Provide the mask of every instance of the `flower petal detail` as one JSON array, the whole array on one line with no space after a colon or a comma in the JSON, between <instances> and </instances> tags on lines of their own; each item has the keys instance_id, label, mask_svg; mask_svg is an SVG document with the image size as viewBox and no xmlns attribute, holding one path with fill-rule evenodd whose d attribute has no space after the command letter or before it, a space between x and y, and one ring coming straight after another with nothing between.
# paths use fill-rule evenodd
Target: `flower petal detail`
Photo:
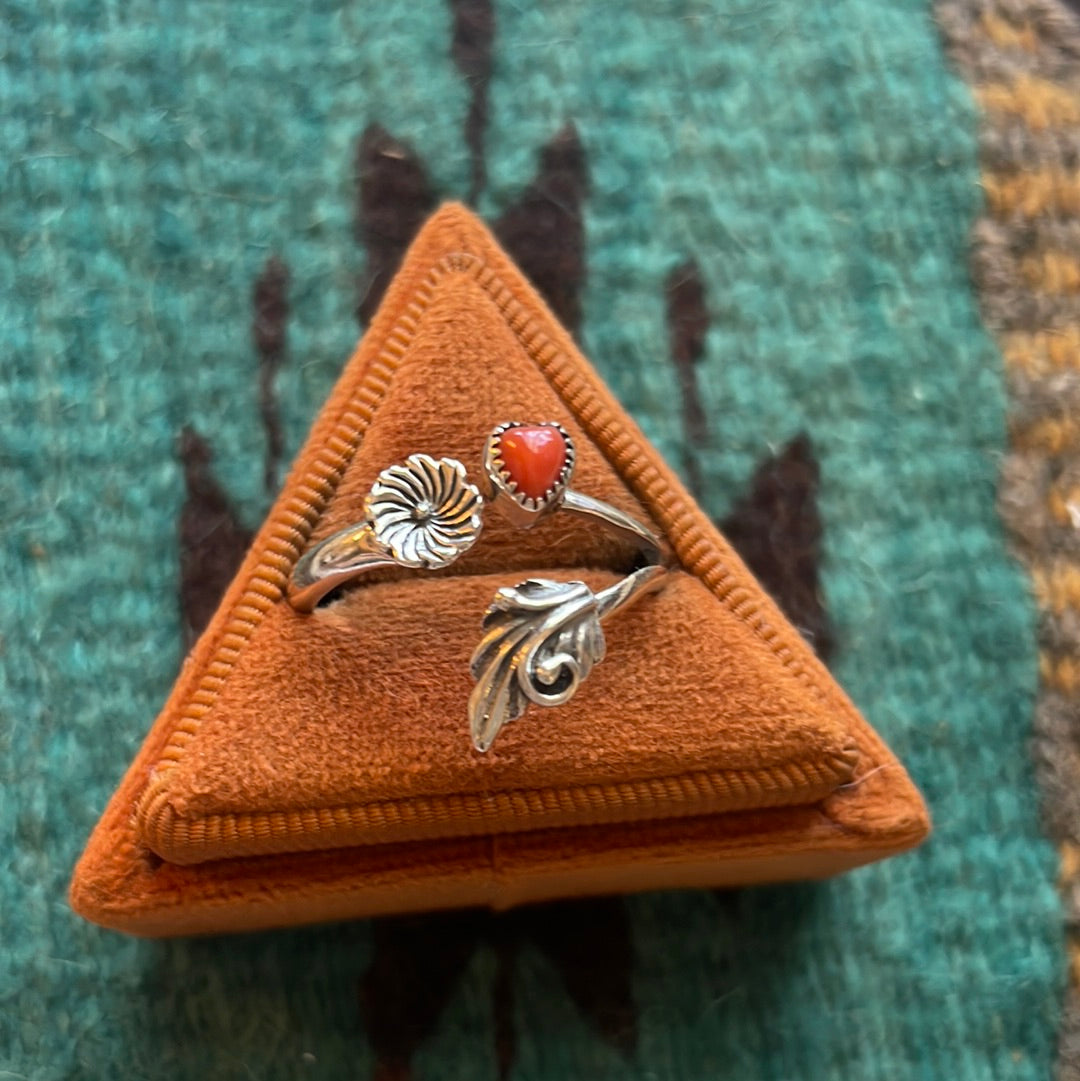
<instances>
[{"instance_id":1,"label":"flower petal detail","mask_svg":"<svg viewBox=\"0 0 1080 1081\"><path fill-rule=\"evenodd\" d=\"M425 454L414 454L401 465L392 466L380 473L366 501L367 517L376 538L402 565L435 569L448 565L477 540L482 524L480 512L483 500L478 489L468 482L465 467L454 459L435 459Z\"/></svg>"}]
</instances>

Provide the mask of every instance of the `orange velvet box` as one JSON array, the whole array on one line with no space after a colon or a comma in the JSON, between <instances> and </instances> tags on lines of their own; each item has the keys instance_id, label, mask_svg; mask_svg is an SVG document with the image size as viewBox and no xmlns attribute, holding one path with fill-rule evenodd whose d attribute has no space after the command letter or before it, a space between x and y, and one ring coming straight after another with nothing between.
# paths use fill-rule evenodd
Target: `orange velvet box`
<instances>
[{"instance_id":1,"label":"orange velvet box","mask_svg":"<svg viewBox=\"0 0 1080 1081\"><path fill-rule=\"evenodd\" d=\"M925 837L929 824L921 798L904 771L619 406L526 281L469 211L448 205L425 226L319 418L273 510L92 837L75 873L70 899L78 913L107 926L145 936L225 931L465 905L506 906L573 895L690 886L720 886L827 875L907 849ZM664 539L671 570L664 588L606 621L607 657L562 707L532 710L505 729L490 752L477 754L468 736L469 660L495 589L535 576L606 586L630 570L636 554L617 537L568 514L554 514L527 531L489 513L481 540L446 571L426 574L402 569L377 571L310 615L297 614L283 597L291 569L306 547L363 517L364 497L379 471L415 452L456 458L480 478L485 435L501 420L559 421L578 449L573 486L646 522Z\"/></svg>"}]
</instances>

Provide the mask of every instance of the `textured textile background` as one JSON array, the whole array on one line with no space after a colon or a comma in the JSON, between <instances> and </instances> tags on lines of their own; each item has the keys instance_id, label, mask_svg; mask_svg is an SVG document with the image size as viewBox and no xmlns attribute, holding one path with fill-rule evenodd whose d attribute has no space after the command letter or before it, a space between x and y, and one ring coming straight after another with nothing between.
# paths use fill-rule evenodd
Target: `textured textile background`
<instances>
[{"instance_id":1,"label":"textured textile background","mask_svg":"<svg viewBox=\"0 0 1080 1081\"><path fill-rule=\"evenodd\" d=\"M709 1078L1046 1078L1054 1062L1065 964L1055 851L1042 839L1028 746L1037 683L1035 611L995 513L995 487L1006 444L1002 357L981 323L969 273L969 230L980 211L974 102L949 66L928 4L890 0L799 0L536 5L480 2L112 4L2 0L0 13L0 651L0 1078ZM63 899L72 862L176 674L186 644L201 625L418 220L444 195L472 199L568 323L618 395L724 525L925 790L938 830L922 851L824 884L557 905L501 917L463 913L217 940L156 943L128 940L77 921Z\"/></svg>"}]
</instances>

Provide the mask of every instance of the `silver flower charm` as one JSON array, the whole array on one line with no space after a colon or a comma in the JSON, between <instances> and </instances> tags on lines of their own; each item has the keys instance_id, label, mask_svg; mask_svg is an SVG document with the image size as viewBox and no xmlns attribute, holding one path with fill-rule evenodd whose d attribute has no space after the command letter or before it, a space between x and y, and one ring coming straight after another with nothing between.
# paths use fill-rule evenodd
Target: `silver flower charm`
<instances>
[{"instance_id":1,"label":"silver flower charm","mask_svg":"<svg viewBox=\"0 0 1080 1081\"><path fill-rule=\"evenodd\" d=\"M433 570L448 566L475 543L480 533L482 497L478 489L468 482L464 465L451 458L436 459L424 454L413 454L403 463L389 467L379 474L366 500L367 516L375 541L400 564L412 568Z\"/></svg>"}]
</instances>

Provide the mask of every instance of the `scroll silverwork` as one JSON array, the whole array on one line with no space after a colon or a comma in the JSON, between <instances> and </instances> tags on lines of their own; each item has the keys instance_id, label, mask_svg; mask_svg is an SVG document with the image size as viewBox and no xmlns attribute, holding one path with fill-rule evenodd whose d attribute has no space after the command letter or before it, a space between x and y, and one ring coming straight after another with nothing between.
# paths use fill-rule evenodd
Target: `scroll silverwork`
<instances>
[{"instance_id":1,"label":"scroll silverwork","mask_svg":"<svg viewBox=\"0 0 1080 1081\"><path fill-rule=\"evenodd\" d=\"M557 706L571 699L594 665L605 657L605 641L600 621L614 611L635 602L662 586L667 568L650 563L595 594L583 581L560 582L537 578L499 589L483 620L484 634L471 659L471 671L477 683L468 703L473 744L479 752L488 750L504 725L522 716L529 703L545 706Z\"/></svg>"},{"instance_id":2,"label":"scroll silverwork","mask_svg":"<svg viewBox=\"0 0 1080 1081\"><path fill-rule=\"evenodd\" d=\"M605 644L597 595L582 581L560 582L547 579L529 579L514 586L499 589L483 620L484 634L472 656L471 671L477 682L468 705L473 743L479 752L489 749L503 725L520 717L529 703L552 707L569 701L595 664L604 658Z\"/></svg>"}]
</instances>

